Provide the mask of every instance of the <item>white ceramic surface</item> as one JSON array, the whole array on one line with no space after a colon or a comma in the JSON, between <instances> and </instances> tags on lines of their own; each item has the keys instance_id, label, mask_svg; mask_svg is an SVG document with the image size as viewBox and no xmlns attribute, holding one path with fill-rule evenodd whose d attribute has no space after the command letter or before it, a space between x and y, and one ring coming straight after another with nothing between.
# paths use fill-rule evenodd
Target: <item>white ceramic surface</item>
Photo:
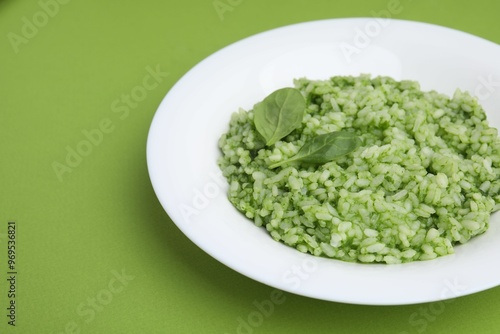
<instances>
[{"instance_id":1,"label":"white ceramic surface","mask_svg":"<svg viewBox=\"0 0 500 334\"><path fill-rule=\"evenodd\" d=\"M178 81L161 103L152 123L147 144L147 160L151 180L159 200L171 218L188 238L217 260L246 276L276 288L302 295L325 300L359 304L386 305L408 304L448 299L484 290L500 284L500 214L493 214L489 231L456 249L456 254L429 261L398 265L370 265L349 263L306 255L272 240L267 233L235 210L226 197L227 185L216 164L219 153L217 142L221 134L227 129L230 115L239 108L248 109L276 89L291 85L294 78L326 79L336 75L357 75L361 73L391 76L396 79L418 80L424 90L432 89L451 95L457 87L478 96L493 126L500 128L500 46L469 34L438 26L408 21L357 18L316 21L288 26L261 33L232 44L203 60Z\"/></svg>"}]
</instances>

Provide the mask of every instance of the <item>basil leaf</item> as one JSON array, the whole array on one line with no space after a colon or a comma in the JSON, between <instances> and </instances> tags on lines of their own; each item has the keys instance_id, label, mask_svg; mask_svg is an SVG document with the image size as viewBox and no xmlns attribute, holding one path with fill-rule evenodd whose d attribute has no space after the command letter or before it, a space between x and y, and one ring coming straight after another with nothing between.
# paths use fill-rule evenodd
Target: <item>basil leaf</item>
<instances>
[{"instance_id":1,"label":"basil leaf","mask_svg":"<svg viewBox=\"0 0 500 334\"><path fill-rule=\"evenodd\" d=\"M283 164L291 162L298 161L316 164L321 164L332 161L337 158L350 153L357 149L361 144L361 139L352 132L342 131L338 131L316 136L306 142L296 155L288 159L272 165L268 168L275 168Z\"/></svg>"},{"instance_id":2,"label":"basil leaf","mask_svg":"<svg viewBox=\"0 0 500 334\"><path fill-rule=\"evenodd\" d=\"M266 142L268 147L286 136L301 125L306 105L305 100L301 93L297 89L291 88L283 88L272 93L261 102L254 107L254 123L258 132L262 135Z\"/></svg>"}]
</instances>

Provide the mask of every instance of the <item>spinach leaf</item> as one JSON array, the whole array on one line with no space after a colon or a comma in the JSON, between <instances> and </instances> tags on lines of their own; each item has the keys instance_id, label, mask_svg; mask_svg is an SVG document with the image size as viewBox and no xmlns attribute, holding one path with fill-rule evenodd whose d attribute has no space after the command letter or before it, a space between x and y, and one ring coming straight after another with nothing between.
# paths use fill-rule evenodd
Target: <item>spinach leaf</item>
<instances>
[{"instance_id":1,"label":"spinach leaf","mask_svg":"<svg viewBox=\"0 0 500 334\"><path fill-rule=\"evenodd\" d=\"M350 153L357 149L361 144L361 139L352 132L342 131L338 131L316 136L306 142L296 155L286 160L274 164L268 167L271 168L275 168L283 164L291 162L298 161L316 164L322 164L333 160L337 158Z\"/></svg>"},{"instance_id":2,"label":"spinach leaf","mask_svg":"<svg viewBox=\"0 0 500 334\"><path fill-rule=\"evenodd\" d=\"M268 147L291 133L294 129L298 128L301 124L306 106L305 100L301 93L297 89L291 88L283 88L272 93L261 102L254 107L254 122L257 130L264 138Z\"/></svg>"}]
</instances>

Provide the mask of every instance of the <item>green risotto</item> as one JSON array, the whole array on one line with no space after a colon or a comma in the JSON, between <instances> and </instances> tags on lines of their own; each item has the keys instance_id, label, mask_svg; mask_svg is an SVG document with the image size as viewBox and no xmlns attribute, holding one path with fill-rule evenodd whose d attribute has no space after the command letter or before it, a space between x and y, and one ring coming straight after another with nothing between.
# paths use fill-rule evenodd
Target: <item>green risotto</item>
<instances>
[{"instance_id":1,"label":"green risotto","mask_svg":"<svg viewBox=\"0 0 500 334\"><path fill-rule=\"evenodd\" d=\"M272 238L303 252L353 262L394 264L419 260L427 260L453 253L456 245L464 243L487 230L491 213L500 209L500 141L497 130L489 126L483 109L475 98L465 92L458 91L451 97L432 91L421 91L418 83L413 81L396 81L388 77L371 78L368 74L357 77L334 77L329 80L314 81L303 78L295 81L295 87L275 92L251 110L241 110L232 115L227 133L223 134L219 142L222 155L218 162L229 184L228 197L232 204L258 226L266 229Z\"/></svg>"}]
</instances>

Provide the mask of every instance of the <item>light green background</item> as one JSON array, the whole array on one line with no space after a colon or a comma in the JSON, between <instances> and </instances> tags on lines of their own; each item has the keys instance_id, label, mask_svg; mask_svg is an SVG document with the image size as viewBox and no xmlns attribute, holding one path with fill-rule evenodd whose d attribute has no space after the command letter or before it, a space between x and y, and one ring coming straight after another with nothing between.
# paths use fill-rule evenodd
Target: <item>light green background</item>
<instances>
[{"instance_id":1,"label":"light green background","mask_svg":"<svg viewBox=\"0 0 500 334\"><path fill-rule=\"evenodd\" d=\"M276 27L316 19L371 16L389 6L387 0L309 1L220 0L231 9L219 15L212 0L174 1L123 1L72 0L51 9L53 17L43 16L40 2L23 0L0 0L0 220L0 333L238 333L270 333L500 333L499 307L500 287L444 303L389 307L358 306L321 301L286 293L258 326L243 330L239 321L256 315L256 304L272 298L274 289L242 276L208 256L183 235L171 221L157 201L148 176L145 153L148 129L160 101L177 80L199 61L221 48L242 38ZM500 2L492 0L462 1L400 0L401 12L396 18L428 22L455 28L500 43ZM17 327L7 326L6 233L8 220L17 221L18 244ZM108 120L108 130L82 161L73 161L75 167L58 178L53 168L54 161L65 163L68 149L75 149L86 138L84 132L94 129ZM125 112L122 96L139 90L150 69L170 73L147 91L147 96ZM35 31L24 28L30 37L16 45L11 41L13 34L21 36L25 24L34 20L42 26ZM120 281L115 276L122 272L127 276Z\"/></svg>"}]
</instances>

